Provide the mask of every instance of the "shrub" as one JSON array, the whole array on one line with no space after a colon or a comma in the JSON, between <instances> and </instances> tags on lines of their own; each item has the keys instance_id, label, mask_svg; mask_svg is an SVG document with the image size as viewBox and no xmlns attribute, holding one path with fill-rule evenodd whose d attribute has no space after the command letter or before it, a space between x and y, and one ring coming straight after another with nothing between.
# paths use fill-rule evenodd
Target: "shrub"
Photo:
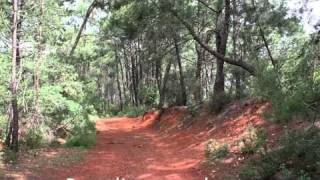
<instances>
[{"instance_id":1,"label":"shrub","mask_svg":"<svg viewBox=\"0 0 320 180\"><path fill-rule=\"evenodd\" d=\"M240 179L260 179L271 178L280 173L282 177L292 177L292 179L308 179L312 178L318 174L320 170L320 129L312 128L305 131L305 130L287 132L281 140L279 148L267 153L262 155L257 159L252 160L245 166L240 174Z\"/></svg>"},{"instance_id":2,"label":"shrub","mask_svg":"<svg viewBox=\"0 0 320 180\"><path fill-rule=\"evenodd\" d=\"M249 166L245 166L241 171L239 175L239 178L243 180L257 180L262 179L259 174L258 170L256 168Z\"/></svg>"},{"instance_id":3,"label":"shrub","mask_svg":"<svg viewBox=\"0 0 320 180\"><path fill-rule=\"evenodd\" d=\"M187 106L187 109L191 116L194 117L198 114L199 110L199 104L191 104Z\"/></svg>"},{"instance_id":4,"label":"shrub","mask_svg":"<svg viewBox=\"0 0 320 180\"><path fill-rule=\"evenodd\" d=\"M260 97L271 102L272 104L272 109L267 117L276 122L287 122L296 116L301 116L305 118L311 117L310 114L312 111L312 104L315 100L319 98L319 88L317 85L317 71L313 66L307 59L291 59L284 62L280 68L275 68L268 66L264 64L258 66L258 73L253 82L252 81L253 89L253 95Z\"/></svg>"},{"instance_id":5,"label":"shrub","mask_svg":"<svg viewBox=\"0 0 320 180\"><path fill-rule=\"evenodd\" d=\"M116 115L120 116L135 117L137 117L143 114L145 111L144 107L127 107L125 108L120 112Z\"/></svg>"},{"instance_id":6,"label":"shrub","mask_svg":"<svg viewBox=\"0 0 320 180\"><path fill-rule=\"evenodd\" d=\"M66 145L68 147L81 147L88 148L94 146L96 143L96 133L92 132L88 133L80 133L72 136L67 140Z\"/></svg>"},{"instance_id":7,"label":"shrub","mask_svg":"<svg viewBox=\"0 0 320 180\"><path fill-rule=\"evenodd\" d=\"M249 124L245 131L244 136L241 140L240 143L241 148L241 152L245 154L253 154L262 149L262 148L266 141L267 137L266 132L259 128L254 127L252 124Z\"/></svg>"},{"instance_id":8,"label":"shrub","mask_svg":"<svg viewBox=\"0 0 320 180\"><path fill-rule=\"evenodd\" d=\"M152 106L156 105L158 100L157 95L158 95L157 91L157 87L154 85L152 85L146 86L141 83L139 88L138 97L139 98L141 103L147 106Z\"/></svg>"},{"instance_id":9,"label":"shrub","mask_svg":"<svg viewBox=\"0 0 320 180\"><path fill-rule=\"evenodd\" d=\"M68 147L73 147L71 146L78 147L83 147L88 148L96 144L96 130L93 122L92 122L88 120L85 120L81 123L76 125L73 129L71 135L67 140L66 145Z\"/></svg>"},{"instance_id":10,"label":"shrub","mask_svg":"<svg viewBox=\"0 0 320 180\"><path fill-rule=\"evenodd\" d=\"M4 162L7 163L13 164L17 164L19 156L19 153L16 152L7 148L2 152L4 152L3 157Z\"/></svg>"},{"instance_id":11,"label":"shrub","mask_svg":"<svg viewBox=\"0 0 320 180\"><path fill-rule=\"evenodd\" d=\"M28 130L26 134L26 135L23 140L22 140L25 145L29 148L31 149L35 149L41 147L43 143L43 139L42 132L38 130Z\"/></svg>"},{"instance_id":12,"label":"shrub","mask_svg":"<svg viewBox=\"0 0 320 180\"><path fill-rule=\"evenodd\" d=\"M216 141L217 140L210 139L206 145L205 152L205 156L208 162L215 162L215 161L224 157L228 154L228 146L225 144L221 144Z\"/></svg>"}]
</instances>

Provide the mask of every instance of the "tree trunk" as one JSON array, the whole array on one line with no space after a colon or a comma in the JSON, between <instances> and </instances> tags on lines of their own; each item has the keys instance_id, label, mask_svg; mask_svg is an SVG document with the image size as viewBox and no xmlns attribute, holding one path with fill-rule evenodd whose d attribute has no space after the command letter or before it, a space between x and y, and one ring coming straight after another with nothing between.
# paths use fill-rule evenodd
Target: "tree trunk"
<instances>
[{"instance_id":1,"label":"tree trunk","mask_svg":"<svg viewBox=\"0 0 320 180\"><path fill-rule=\"evenodd\" d=\"M119 74L121 74L121 72L123 72L118 70L121 69L121 62L119 58L118 53L116 50L115 53L116 62L120 62L116 64L117 68L116 68L117 70L116 75L117 81L117 85L119 96L119 103L120 109L122 112L123 106L123 104L122 93L120 81ZM120 65L120 69L119 67Z\"/></svg>"},{"instance_id":2,"label":"tree trunk","mask_svg":"<svg viewBox=\"0 0 320 180\"><path fill-rule=\"evenodd\" d=\"M202 69L202 65L204 61L203 52L201 47L197 44L195 44L195 48L197 53L197 60L196 65L195 80L196 78L194 93L195 101L197 102L201 102L202 100L202 79L201 75Z\"/></svg>"},{"instance_id":3,"label":"tree trunk","mask_svg":"<svg viewBox=\"0 0 320 180\"><path fill-rule=\"evenodd\" d=\"M164 104L165 97L166 91L166 85L169 75L172 63L172 60L170 59L166 67L164 76L163 78L162 85L161 89L159 93L160 97L159 104L159 108L162 108Z\"/></svg>"},{"instance_id":4,"label":"tree trunk","mask_svg":"<svg viewBox=\"0 0 320 180\"><path fill-rule=\"evenodd\" d=\"M217 52L222 55L223 55L223 57L226 55L226 51L228 36L229 31L230 15L231 11L230 4L230 0L225 0L225 6L224 17L222 17L221 18L223 18L221 24L220 24L220 16L224 15L222 14L221 13L217 15L217 24L218 30L216 33L216 44ZM217 58L216 65L217 67L215 79L214 92L215 95L223 95L225 92L225 83L224 66L224 62L223 58L218 57Z\"/></svg>"},{"instance_id":5,"label":"tree trunk","mask_svg":"<svg viewBox=\"0 0 320 180\"><path fill-rule=\"evenodd\" d=\"M136 61L134 57L132 55L131 60L131 75L132 83L134 99L134 105L137 106L138 106L138 92L137 87L138 89L137 84L137 76L136 72L137 72L136 68L136 64L135 60Z\"/></svg>"},{"instance_id":6,"label":"tree trunk","mask_svg":"<svg viewBox=\"0 0 320 180\"><path fill-rule=\"evenodd\" d=\"M69 56L69 57L73 57L72 56L77 46L81 36L82 32L83 31L86 24L90 16L96 5L97 1L95 0L94 0L87 10L86 14L79 30L75 41L70 51Z\"/></svg>"},{"instance_id":7,"label":"tree trunk","mask_svg":"<svg viewBox=\"0 0 320 180\"><path fill-rule=\"evenodd\" d=\"M20 53L18 53L18 33L19 15L18 0L13 0L13 5L12 3L13 8L12 27L12 65L11 86L11 96L12 118L10 124L10 128L8 132L7 139L7 144L9 148L17 152L19 147L18 148L18 143L19 121L19 115L17 95L17 68L19 67L20 61Z\"/></svg>"},{"instance_id":8,"label":"tree trunk","mask_svg":"<svg viewBox=\"0 0 320 180\"><path fill-rule=\"evenodd\" d=\"M203 41L201 39L196 33L191 25L186 21L178 15L178 13L171 9L168 10L172 13L173 17L174 16L186 27L190 34L196 42L198 42L200 46L204 48L205 50L218 59L219 59L229 64L230 64L241 67L252 75L256 75L256 71L255 67L245 62L244 61L240 62L236 60L226 57L220 53L216 51L211 47ZM226 2L228 1L230 0L226 0Z\"/></svg>"},{"instance_id":9,"label":"tree trunk","mask_svg":"<svg viewBox=\"0 0 320 180\"><path fill-rule=\"evenodd\" d=\"M35 64L35 68L34 85L35 96L34 99L35 106L34 123L38 125L40 124L39 119L41 115L39 102L40 80L40 68L42 60L43 44L43 36L42 38L43 25L44 7L44 1L42 0L40 0L40 17L38 33L38 52Z\"/></svg>"},{"instance_id":10,"label":"tree trunk","mask_svg":"<svg viewBox=\"0 0 320 180\"><path fill-rule=\"evenodd\" d=\"M182 66L181 61L181 56L179 47L178 42L178 35L175 35L174 40L174 44L176 55L179 71L180 90L181 92L179 93L181 97L180 96L180 101L178 105L186 105L187 103L187 99L186 88L184 79Z\"/></svg>"}]
</instances>

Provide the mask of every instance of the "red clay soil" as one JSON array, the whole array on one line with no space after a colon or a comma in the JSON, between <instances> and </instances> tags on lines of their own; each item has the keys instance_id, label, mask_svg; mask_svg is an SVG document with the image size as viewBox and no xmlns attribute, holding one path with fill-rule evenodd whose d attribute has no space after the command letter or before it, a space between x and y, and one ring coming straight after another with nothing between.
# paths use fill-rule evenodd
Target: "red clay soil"
<instances>
[{"instance_id":1,"label":"red clay soil","mask_svg":"<svg viewBox=\"0 0 320 180\"><path fill-rule=\"evenodd\" d=\"M270 105L267 103L251 101L245 101L232 104L222 113L216 116L210 114L203 111L195 118L188 117L185 107L177 107L166 109L160 119L157 112L153 112L147 113L143 118L126 118L128 117L106 119L98 121L96 125L98 132L96 146L89 151L81 163L68 168L50 169L45 169L38 175L39 179L54 180L70 178L77 180L113 180L124 178L127 180L204 180L205 178L217 180L228 179L236 179L238 173L246 158L241 153L237 144L242 137L248 124L264 127L268 134L268 146L272 147L278 139L280 135L283 131L283 127L271 123L262 119L262 114ZM204 152L206 141L211 138L219 142L229 144L230 152L227 157L218 162L214 166L209 166L205 163ZM187 126L180 126L183 120Z\"/></svg>"},{"instance_id":2,"label":"red clay soil","mask_svg":"<svg viewBox=\"0 0 320 180\"><path fill-rule=\"evenodd\" d=\"M190 136L182 139L175 139L175 137L169 137L161 135L158 131L149 127L152 120L157 116L155 112L146 116L143 121L136 118L115 118L98 121L96 126L98 131L96 146L86 155L86 159L81 163L69 169L49 170L45 174L46 179L61 179L72 178L78 180L86 180L111 179L124 178L127 180L180 180L206 179L199 171L201 163L203 159L203 149L196 149L196 143L194 146L186 147L186 144L191 145L197 141Z\"/></svg>"}]
</instances>

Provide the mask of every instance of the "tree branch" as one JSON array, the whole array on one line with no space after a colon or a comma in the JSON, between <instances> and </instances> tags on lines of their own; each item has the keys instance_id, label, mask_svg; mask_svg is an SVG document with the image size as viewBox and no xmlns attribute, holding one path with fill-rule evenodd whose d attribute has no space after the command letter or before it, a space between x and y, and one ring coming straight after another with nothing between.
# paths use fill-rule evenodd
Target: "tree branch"
<instances>
[{"instance_id":1,"label":"tree branch","mask_svg":"<svg viewBox=\"0 0 320 180\"><path fill-rule=\"evenodd\" d=\"M69 54L69 56L70 58L73 54L77 46L81 36L83 30L92 12L97 4L97 0L94 0L87 10L87 11L82 24L79 30L75 41L73 45Z\"/></svg>"},{"instance_id":2,"label":"tree branch","mask_svg":"<svg viewBox=\"0 0 320 180\"><path fill-rule=\"evenodd\" d=\"M216 13L220 13L218 11L213 8L207 3L202 0L197 0L197 1L212 11Z\"/></svg>"},{"instance_id":3,"label":"tree branch","mask_svg":"<svg viewBox=\"0 0 320 180\"><path fill-rule=\"evenodd\" d=\"M259 18L257 21L258 22L256 22L259 29L260 36L261 36L264 43L265 48L266 47L268 55L272 64L275 69L276 66L276 62L273 57L270 49L269 46L268 42L266 38L263 30L259 22ZM255 1L253 0L252 0L252 4L254 9L255 12L256 10Z\"/></svg>"},{"instance_id":4,"label":"tree branch","mask_svg":"<svg viewBox=\"0 0 320 180\"><path fill-rule=\"evenodd\" d=\"M197 35L192 26L178 15L174 10L170 9L169 10L187 29L193 38L198 44L212 55L221 60L229 64L230 64L241 67L252 75L255 75L255 68L252 66L242 61L237 61L227 57L219 53L212 48L207 44L201 40L199 36Z\"/></svg>"},{"instance_id":5,"label":"tree branch","mask_svg":"<svg viewBox=\"0 0 320 180\"><path fill-rule=\"evenodd\" d=\"M264 34L264 32L260 25L258 24L260 34L263 40L265 46L267 50L268 54L269 57L273 66L276 67L276 62L273 57L271 51L269 47L269 45Z\"/></svg>"}]
</instances>

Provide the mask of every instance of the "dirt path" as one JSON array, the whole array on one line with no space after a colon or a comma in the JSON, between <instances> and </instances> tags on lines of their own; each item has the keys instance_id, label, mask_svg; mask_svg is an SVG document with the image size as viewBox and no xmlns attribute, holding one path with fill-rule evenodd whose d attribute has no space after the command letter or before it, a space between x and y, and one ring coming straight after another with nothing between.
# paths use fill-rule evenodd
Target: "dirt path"
<instances>
[{"instance_id":1,"label":"dirt path","mask_svg":"<svg viewBox=\"0 0 320 180\"><path fill-rule=\"evenodd\" d=\"M72 178L76 180L86 180L111 179L124 178L127 180L181 180L205 179L199 172L201 161L203 158L203 151L190 147L190 139L186 138L187 143L183 142L185 140L172 135L161 134L156 130L151 128L147 128L140 120L131 118L114 118L112 119L97 121L97 127L98 133L96 146L88 152L87 156L83 162L69 169L59 170L55 172L48 174L47 179L61 179ZM184 144L189 146L184 148Z\"/></svg>"}]
</instances>

